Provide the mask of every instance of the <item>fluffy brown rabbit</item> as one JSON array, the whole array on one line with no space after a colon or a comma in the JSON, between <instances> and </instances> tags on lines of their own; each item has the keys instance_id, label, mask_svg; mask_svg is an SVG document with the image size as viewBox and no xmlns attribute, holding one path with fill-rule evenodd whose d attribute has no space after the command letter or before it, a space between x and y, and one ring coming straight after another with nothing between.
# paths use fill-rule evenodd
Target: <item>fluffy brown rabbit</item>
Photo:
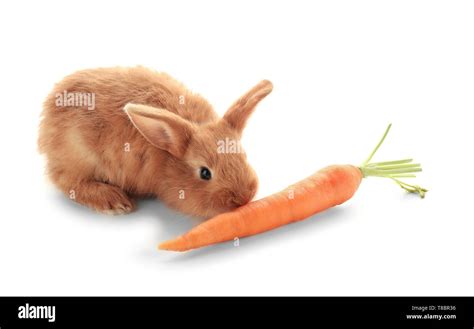
<instances>
[{"instance_id":1,"label":"fluffy brown rabbit","mask_svg":"<svg viewBox=\"0 0 474 329\"><path fill-rule=\"evenodd\" d=\"M255 195L257 188L257 176L247 162L245 153L241 151L239 141L246 122L259 101L271 92L272 84L264 79L234 103L221 119L204 98L190 91L170 76L141 67L129 68L103 68L79 71L65 78L57 84L45 101L39 136L39 150L46 155L48 176L70 198L97 211L112 214L129 213L134 207L133 196L156 196L172 208L187 214L202 217L209 217L238 207L250 201ZM238 147L224 147L222 143L231 144Z\"/></svg>"}]
</instances>

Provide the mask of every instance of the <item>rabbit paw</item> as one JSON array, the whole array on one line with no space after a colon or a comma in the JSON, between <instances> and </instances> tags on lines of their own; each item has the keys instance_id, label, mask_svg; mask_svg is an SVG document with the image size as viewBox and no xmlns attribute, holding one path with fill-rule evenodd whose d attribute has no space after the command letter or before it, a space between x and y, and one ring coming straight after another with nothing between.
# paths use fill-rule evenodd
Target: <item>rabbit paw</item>
<instances>
[{"instance_id":1,"label":"rabbit paw","mask_svg":"<svg viewBox=\"0 0 474 329\"><path fill-rule=\"evenodd\" d=\"M87 184L82 184L78 190L78 196L76 201L104 214L113 215L125 214L131 212L134 208L134 202L129 198L125 192L118 187L109 184L98 182L88 182Z\"/></svg>"}]
</instances>

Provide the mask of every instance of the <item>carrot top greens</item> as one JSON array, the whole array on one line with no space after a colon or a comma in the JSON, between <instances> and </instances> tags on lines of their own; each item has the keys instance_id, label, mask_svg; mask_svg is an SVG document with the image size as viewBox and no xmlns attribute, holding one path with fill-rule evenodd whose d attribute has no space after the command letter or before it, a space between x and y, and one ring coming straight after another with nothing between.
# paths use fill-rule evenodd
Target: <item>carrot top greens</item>
<instances>
[{"instance_id":1,"label":"carrot top greens","mask_svg":"<svg viewBox=\"0 0 474 329\"><path fill-rule=\"evenodd\" d=\"M401 187L410 193L415 193L419 194L421 198L424 198L426 193L428 190L417 185L412 185L400 180L400 178L416 178L415 172L422 172L421 165L418 163L412 163L414 159L404 159L392 161L378 162L370 162L377 151L384 141L390 130L392 125L390 123L383 136L367 159L363 162L361 166L359 167L364 177L374 176L375 177L383 177L391 179L397 183Z\"/></svg>"}]
</instances>

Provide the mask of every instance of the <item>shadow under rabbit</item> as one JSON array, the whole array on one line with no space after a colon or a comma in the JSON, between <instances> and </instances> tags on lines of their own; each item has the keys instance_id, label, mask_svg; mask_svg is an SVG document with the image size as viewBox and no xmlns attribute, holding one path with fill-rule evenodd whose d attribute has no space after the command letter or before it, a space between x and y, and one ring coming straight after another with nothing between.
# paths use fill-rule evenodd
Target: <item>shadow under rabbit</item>
<instances>
[{"instance_id":1,"label":"shadow under rabbit","mask_svg":"<svg viewBox=\"0 0 474 329\"><path fill-rule=\"evenodd\" d=\"M219 259L223 257L237 257L236 252L247 253L266 244L277 243L283 239L288 239L296 234L316 234L323 227L327 225L334 225L347 216L346 206L341 206L329 209L321 213L313 215L305 220L288 225L254 236L239 239L239 245L235 246L233 241L226 242L182 253L177 253L165 251L157 251L156 246L161 242L176 237L188 231L203 221L202 219L186 216L171 209L155 198L140 199L136 201L136 209L131 213L124 215L113 216L97 213L90 209L64 197L61 193L55 193L55 204L59 204L75 217L80 217L102 225L111 226L136 223L146 221L153 221L153 226L156 226L156 233L152 235L156 241L151 241L152 245L145 243L141 252L142 256L162 263L173 264L198 261L201 265L204 260L210 261Z\"/></svg>"}]
</instances>

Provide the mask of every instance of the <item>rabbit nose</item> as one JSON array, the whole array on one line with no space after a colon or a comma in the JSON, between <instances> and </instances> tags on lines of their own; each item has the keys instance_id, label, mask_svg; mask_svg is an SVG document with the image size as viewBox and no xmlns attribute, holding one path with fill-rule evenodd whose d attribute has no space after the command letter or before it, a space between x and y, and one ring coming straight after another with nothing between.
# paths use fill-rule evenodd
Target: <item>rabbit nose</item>
<instances>
[{"instance_id":1,"label":"rabbit nose","mask_svg":"<svg viewBox=\"0 0 474 329\"><path fill-rule=\"evenodd\" d=\"M251 200L253 197L253 193L244 193L240 194L232 193L228 203L230 207L236 208L246 204L251 201Z\"/></svg>"},{"instance_id":2,"label":"rabbit nose","mask_svg":"<svg viewBox=\"0 0 474 329\"><path fill-rule=\"evenodd\" d=\"M231 208L237 208L247 203L243 199L239 198L233 198L229 200L229 203L228 203Z\"/></svg>"}]
</instances>

